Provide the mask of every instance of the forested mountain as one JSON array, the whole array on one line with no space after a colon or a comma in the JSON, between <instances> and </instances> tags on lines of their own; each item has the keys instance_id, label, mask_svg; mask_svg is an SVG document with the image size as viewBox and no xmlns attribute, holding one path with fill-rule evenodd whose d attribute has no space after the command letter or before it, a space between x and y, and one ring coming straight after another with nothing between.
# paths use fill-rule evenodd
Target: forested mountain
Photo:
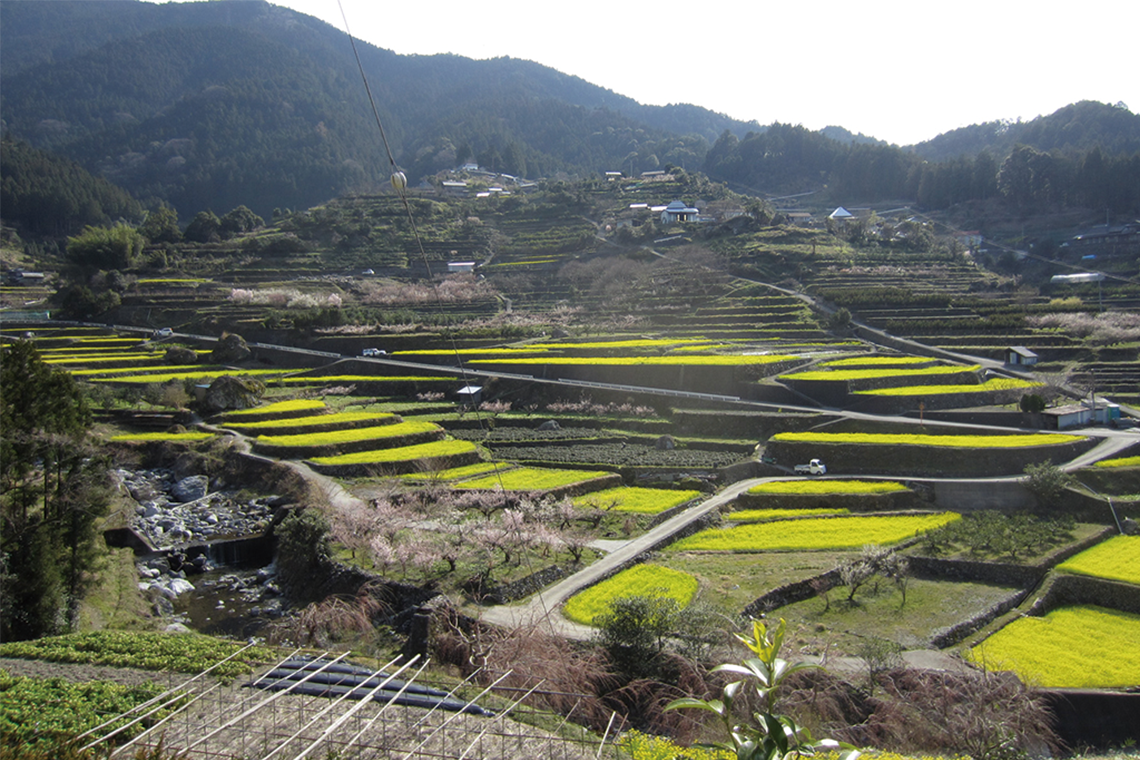
<instances>
[{"instance_id":1,"label":"forested mountain","mask_svg":"<svg viewBox=\"0 0 1140 760\"><path fill-rule=\"evenodd\" d=\"M345 33L318 20L262 1L147 4L130 0L5 0L0 6L0 116L4 133L60 155L125 188L148 207L168 201L185 222L202 209L222 212L243 204L267 218L275 208L305 208L345 192L374 187L388 178L389 164ZM673 165L700 170L749 192L772 195L811 191L843 203L893 198L933 208L999 194L1018 204L1082 204L1129 213L1140 211L1140 168L1130 159L1140 151L1140 118L1121 107L1082 102L1024 124L986 124L954 131L907 150L835 126L816 132L793 125L745 123L694 105L650 106L533 62L507 58L477 61L453 55L404 56L366 44L357 45L396 160L414 182L472 159L493 170L528 177L594 173L605 170L637 172Z\"/></svg>"},{"instance_id":2,"label":"forested mountain","mask_svg":"<svg viewBox=\"0 0 1140 760\"><path fill-rule=\"evenodd\" d=\"M138 202L123 190L100 177L94 176L75 163L36 149L24 143L5 137L0 142L0 165L4 168L0 180L0 206L5 220L35 235L58 237L78 233L85 225L101 225L120 219L137 222L142 216L142 209Z\"/></svg>"},{"instance_id":3,"label":"forested mountain","mask_svg":"<svg viewBox=\"0 0 1140 760\"><path fill-rule=\"evenodd\" d=\"M3 33L1 111L5 129L38 147L59 152L127 188L148 203L160 198L173 204L184 218L206 207L225 209L244 202L266 216L275 207L304 207L387 178L389 168L345 34L320 21L264 2L151 4L120 0L69 2L12 2L0 6ZM395 155L414 180L470 158L511 174L533 176L616 167L643 171L669 163L698 166L711 140L723 129L759 129L694 106L651 107L532 62L502 58L480 62L452 55L402 56L361 43L361 55Z\"/></svg>"},{"instance_id":4,"label":"forested mountain","mask_svg":"<svg viewBox=\"0 0 1140 760\"><path fill-rule=\"evenodd\" d=\"M952 130L913 147L914 152L926 160L939 161L957 158L964 155L972 157L984 150L996 155L1007 155L1017 144L1027 145L1044 152L1059 151L1064 153L1085 152L1098 145L1103 154L1114 155L1140 153L1140 115L1132 113L1124 104L1109 105L1091 101L1082 101L1061 108L1051 114L1041 116L1026 122L993 121Z\"/></svg>"},{"instance_id":5,"label":"forested mountain","mask_svg":"<svg viewBox=\"0 0 1140 760\"><path fill-rule=\"evenodd\" d=\"M1081 206L1126 215L1140 214L1140 152L1110 155L1095 145L1086 151L1039 150L1029 145L1017 144L1004 155L982 150L975 156L966 155L942 162L924 161L919 155L881 144L841 143L798 126L774 124L762 133L746 135L742 140L726 131L708 152L703 170L712 178L725 181L739 188L776 194L789 194L826 189L829 198L846 203L893 199L931 209L944 209L957 204L1001 197L1015 213L1069 206Z\"/></svg>"}]
</instances>

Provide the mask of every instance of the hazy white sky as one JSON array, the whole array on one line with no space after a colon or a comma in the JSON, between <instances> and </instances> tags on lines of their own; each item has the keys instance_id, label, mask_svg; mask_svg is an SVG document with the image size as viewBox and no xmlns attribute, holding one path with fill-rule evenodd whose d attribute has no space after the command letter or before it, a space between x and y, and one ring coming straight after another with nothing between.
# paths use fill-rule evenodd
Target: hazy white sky
<instances>
[{"instance_id":1,"label":"hazy white sky","mask_svg":"<svg viewBox=\"0 0 1140 760\"><path fill-rule=\"evenodd\" d=\"M402 54L453 53L478 59L506 56L532 60L651 105L690 102L746 121L798 123L815 130L833 124L899 144L914 143L961 126L998 119L1030 119L1076 101L1125 102L1134 113L1140 110L1140 59L1134 35L1140 24L1140 3L1135 0L1085 0L1076 4L1019 0L724 0L715 3L690 0L577 0L559 3L536 0L342 0L350 29L357 38ZM344 29L338 0L271 0Z\"/></svg>"}]
</instances>

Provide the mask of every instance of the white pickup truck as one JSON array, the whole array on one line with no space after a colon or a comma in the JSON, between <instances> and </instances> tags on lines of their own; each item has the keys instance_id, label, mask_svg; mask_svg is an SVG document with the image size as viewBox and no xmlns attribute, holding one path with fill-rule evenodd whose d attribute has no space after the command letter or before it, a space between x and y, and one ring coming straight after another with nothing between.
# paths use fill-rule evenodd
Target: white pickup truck
<instances>
[{"instance_id":1,"label":"white pickup truck","mask_svg":"<svg viewBox=\"0 0 1140 760\"><path fill-rule=\"evenodd\" d=\"M826 466L820 459L813 459L807 464L803 464L795 465L794 470L795 474L800 474L821 475L826 474L827 470Z\"/></svg>"}]
</instances>

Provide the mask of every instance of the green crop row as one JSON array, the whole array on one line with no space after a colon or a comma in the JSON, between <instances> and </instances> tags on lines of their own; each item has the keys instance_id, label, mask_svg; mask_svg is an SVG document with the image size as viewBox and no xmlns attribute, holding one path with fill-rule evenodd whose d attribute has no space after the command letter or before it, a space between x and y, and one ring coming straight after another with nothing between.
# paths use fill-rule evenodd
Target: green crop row
<instances>
[{"instance_id":1,"label":"green crop row","mask_svg":"<svg viewBox=\"0 0 1140 760\"><path fill-rule=\"evenodd\" d=\"M599 477L611 475L607 472L563 469L519 468L483 477L467 480L457 484L456 488L471 489L490 489L501 488L505 490L536 491L546 490L588 481Z\"/></svg>"},{"instance_id":2,"label":"green crop row","mask_svg":"<svg viewBox=\"0 0 1140 760\"><path fill-rule=\"evenodd\" d=\"M1140 584L1140 536L1115 536L1080 553L1057 566L1058 570L1135 584Z\"/></svg>"},{"instance_id":3,"label":"green crop row","mask_svg":"<svg viewBox=\"0 0 1140 760\"><path fill-rule=\"evenodd\" d=\"M939 514L826 518L769 522L705 530L675 543L670 548L679 551L692 550L735 551L816 550L850 549L869 544L892 544L960 519L957 513Z\"/></svg>"},{"instance_id":4,"label":"green crop row","mask_svg":"<svg viewBox=\"0 0 1140 760\"><path fill-rule=\"evenodd\" d=\"M805 509L753 509L733 511L725 515L725 519L738 522L756 522L791 518L830 515L842 515L849 514L849 510L842 508L807 508Z\"/></svg>"},{"instance_id":5,"label":"green crop row","mask_svg":"<svg viewBox=\"0 0 1140 760\"><path fill-rule=\"evenodd\" d=\"M115 442L121 441L138 442L156 441L173 442L185 442L206 440L214 437L213 433L197 431L178 433L159 432L137 433L128 433L111 436L109 440Z\"/></svg>"},{"instance_id":6,"label":"green crop row","mask_svg":"<svg viewBox=\"0 0 1140 760\"><path fill-rule=\"evenodd\" d=\"M773 481L760 484L749 489L748 494L874 494L905 491L907 487L901 483L893 481L829 480L791 480L789 481Z\"/></svg>"},{"instance_id":7,"label":"green crop row","mask_svg":"<svg viewBox=\"0 0 1140 760\"><path fill-rule=\"evenodd\" d=\"M1043 617L1020 617L969 651L969 659L991 671L1012 670L1025 682L1043 688L1112 688L1133 687L1140 683L1140 648L1121 643L1140 641L1140 615L1106 609L1089 605L1057 608Z\"/></svg>"},{"instance_id":8,"label":"green crop row","mask_svg":"<svg viewBox=\"0 0 1140 760\"><path fill-rule=\"evenodd\" d=\"M923 385L856 391L856 394L883 396L914 396L974 393L1041 387L1044 383L1011 378L993 378L981 384L951 385Z\"/></svg>"},{"instance_id":9,"label":"green crop row","mask_svg":"<svg viewBox=\"0 0 1140 760\"><path fill-rule=\"evenodd\" d=\"M303 434L271 436L261 435L256 438L257 444L278 447L304 447L333 445L345 443L384 439L425 433L433 431L443 431L436 423L420 421L408 421L399 423L360 428L352 428L333 431Z\"/></svg>"},{"instance_id":10,"label":"green crop row","mask_svg":"<svg viewBox=\"0 0 1140 760\"><path fill-rule=\"evenodd\" d=\"M21 751L33 750L39 747L49 750L105 723L109 716L120 715L152 699L163 690L156 685L147 683L129 686L107 681L92 681L77 683L61 678L44 679L9 676L5 671L0 672L0 757L19 757ZM120 719L103 727L99 734L107 734L117 729L123 729L116 737L116 744L129 740L166 715L167 709L153 715L145 722L126 728L129 718Z\"/></svg>"},{"instance_id":11,"label":"green crop row","mask_svg":"<svg viewBox=\"0 0 1140 760\"><path fill-rule=\"evenodd\" d=\"M831 433L804 432L800 433L778 433L769 440L792 442L864 444L877 445L900 445L961 448L1007 448L1057 445L1084 440L1084 437L1065 434L1020 434L981 436L948 435L852 433Z\"/></svg>"},{"instance_id":12,"label":"green crop row","mask_svg":"<svg viewBox=\"0 0 1140 760\"><path fill-rule=\"evenodd\" d=\"M698 580L689 574L658 565L640 564L619 573L571 597L563 606L563 614L571 620L586 625L592 625L597 615L607 612L615 599L634 596L649 596L670 598L675 600L683 607L688 605L698 589Z\"/></svg>"},{"instance_id":13,"label":"green crop row","mask_svg":"<svg viewBox=\"0 0 1140 760\"><path fill-rule=\"evenodd\" d=\"M964 367L943 366L939 366L916 369L898 369L894 370L884 368L868 369L808 371L779 376L781 380L817 380L840 381L896 377L914 377L928 375L941 375L974 373L981 369L979 365Z\"/></svg>"},{"instance_id":14,"label":"green crop row","mask_svg":"<svg viewBox=\"0 0 1140 760\"><path fill-rule=\"evenodd\" d=\"M445 440L416 445L358 452L340 455L313 457L311 461L324 465L382 464L400 462L408 462L425 459L448 457L476 451L477 447L472 443L464 441Z\"/></svg>"},{"instance_id":15,"label":"green crop row","mask_svg":"<svg viewBox=\"0 0 1140 760\"><path fill-rule=\"evenodd\" d=\"M584 495L574 499L574 505L583 508L597 508L621 512L627 512L643 514L657 514L685 503L700 496L702 492L691 490L673 490L635 487L616 487Z\"/></svg>"},{"instance_id":16,"label":"green crop row","mask_svg":"<svg viewBox=\"0 0 1140 760\"><path fill-rule=\"evenodd\" d=\"M99 631L0 644L0 657L135 668L147 670L166 670L197 674L236 653L243 645L235 642L196 634L174 635L149 632ZM219 677L231 677L252 672L253 664L272 661L277 656L270 650L255 646L212 672Z\"/></svg>"}]
</instances>

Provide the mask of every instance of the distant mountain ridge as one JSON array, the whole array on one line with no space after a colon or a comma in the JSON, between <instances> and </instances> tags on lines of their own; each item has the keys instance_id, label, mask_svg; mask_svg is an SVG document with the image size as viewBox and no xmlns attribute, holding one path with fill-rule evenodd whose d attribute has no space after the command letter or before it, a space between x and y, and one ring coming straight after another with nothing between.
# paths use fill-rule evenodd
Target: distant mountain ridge
<instances>
[{"instance_id":1,"label":"distant mountain ridge","mask_svg":"<svg viewBox=\"0 0 1140 760\"><path fill-rule=\"evenodd\" d=\"M1123 103L1109 105L1093 101L1081 101L1028 121L993 121L952 130L913 146L914 152L927 160L944 161L964 155L975 156L983 150L999 155L1007 154L1015 145L1024 144L1045 152L1056 150L1064 152L1083 151L1097 145L1107 154L1132 154L1140 151L1140 115L1130 112Z\"/></svg>"},{"instance_id":2,"label":"distant mountain ridge","mask_svg":"<svg viewBox=\"0 0 1140 760\"><path fill-rule=\"evenodd\" d=\"M185 220L207 207L220 213L244 203L265 217L276 207L305 208L342 193L375 188L390 172L346 34L324 22L263 1L152 4L128 0L5 0L0 6L0 125L6 133L74 161L125 188L146 205L169 201ZM595 174L606 169L637 173L670 165L699 170L758 192L830 188L860 197L919 197L915 163L989 153L998 166L1019 142L1043 151L1084 151L1096 141L1106 155L1140 151L1140 118L1121 107L1084 102L1023 124L992 123L955 130L905 150L834 125L817 132L742 121L690 104L648 105L534 62L504 57L478 61L454 55L406 56L359 42L358 47L395 159L414 182L471 159L493 170L527 177ZM782 152L792 145L802 145L811 155Z\"/></svg>"}]
</instances>

